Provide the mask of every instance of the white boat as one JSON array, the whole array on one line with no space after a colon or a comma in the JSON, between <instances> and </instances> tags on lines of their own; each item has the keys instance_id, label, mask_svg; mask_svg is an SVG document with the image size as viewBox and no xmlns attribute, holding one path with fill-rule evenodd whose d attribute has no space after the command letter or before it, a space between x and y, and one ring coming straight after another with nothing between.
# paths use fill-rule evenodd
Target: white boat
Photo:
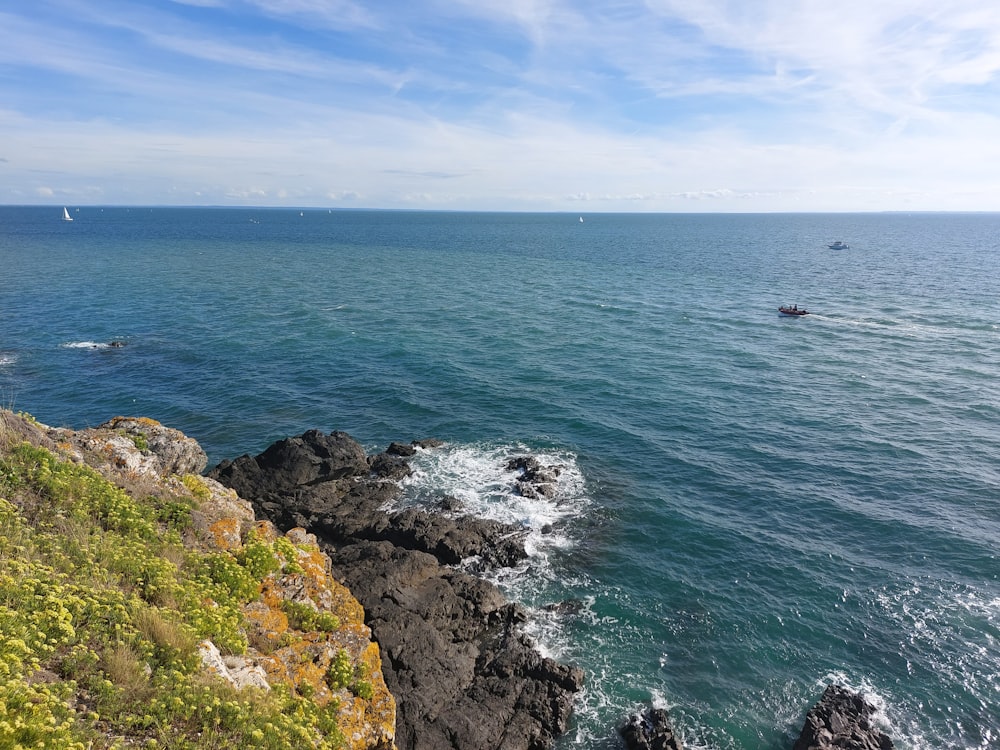
<instances>
[{"instance_id":1,"label":"white boat","mask_svg":"<svg viewBox=\"0 0 1000 750\"><path fill-rule=\"evenodd\" d=\"M65 221L73 221L73 219L70 215L67 208L65 207L64 206L62 219Z\"/></svg>"},{"instance_id":2,"label":"white boat","mask_svg":"<svg viewBox=\"0 0 1000 750\"><path fill-rule=\"evenodd\" d=\"M838 240L828 245L830 249L840 250L841 249L848 249L849 245L843 242Z\"/></svg>"}]
</instances>

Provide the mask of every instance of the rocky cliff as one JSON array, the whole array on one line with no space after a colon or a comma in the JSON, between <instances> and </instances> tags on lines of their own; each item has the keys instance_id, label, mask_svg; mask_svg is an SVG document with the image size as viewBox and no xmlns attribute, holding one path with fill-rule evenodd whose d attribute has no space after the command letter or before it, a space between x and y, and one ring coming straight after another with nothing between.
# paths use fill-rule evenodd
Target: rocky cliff
<instances>
[{"instance_id":1,"label":"rocky cliff","mask_svg":"<svg viewBox=\"0 0 1000 750\"><path fill-rule=\"evenodd\" d=\"M398 702L397 742L401 750L538 750L549 747L567 728L575 693L582 687L582 671L542 657L520 629L526 615L518 605L506 601L495 586L456 567L458 563L475 559L480 567L508 565L525 558L521 528L467 516L411 510L389 513L382 509L399 490L395 480L409 471L405 458L416 450L413 445L392 444L384 453L370 456L350 436L340 432L325 434L315 430L277 442L260 454L223 462L208 474L252 501L256 512L281 528L302 527L317 535L336 572L365 607L366 619L383 651L385 681ZM537 476L539 486L550 478Z\"/></svg>"},{"instance_id":2,"label":"rocky cliff","mask_svg":"<svg viewBox=\"0 0 1000 750\"><path fill-rule=\"evenodd\" d=\"M326 748L389 750L395 746L396 704L383 679L381 652L366 623L362 606L331 574L331 563L312 535L298 527L281 532L267 520L257 520L250 503L212 479L201 476L207 457L195 441L150 419L117 418L88 430L54 429L6 411L0 413L0 727L0 747L102 748L119 746Z\"/></svg>"}]
</instances>

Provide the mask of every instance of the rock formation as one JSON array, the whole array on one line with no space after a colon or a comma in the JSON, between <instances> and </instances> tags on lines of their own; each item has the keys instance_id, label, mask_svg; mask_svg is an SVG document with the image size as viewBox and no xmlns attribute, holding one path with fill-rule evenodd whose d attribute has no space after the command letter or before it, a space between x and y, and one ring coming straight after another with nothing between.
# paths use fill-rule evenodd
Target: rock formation
<instances>
[{"instance_id":1,"label":"rock formation","mask_svg":"<svg viewBox=\"0 0 1000 750\"><path fill-rule=\"evenodd\" d=\"M808 712L802 731L792 750L841 750L845 748L852 750L891 750L894 746L891 739L873 723L872 718L876 709L860 695L840 685L831 684L825 690L821 698Z\"/></svg>"},{"instance_id":2,"label":"rock formation","mask_svg":"<svg viewBox=\"0 0 1000 750\"><path fill-rule=\"evenodd\" d=\"M638 714L632 714L619 730L629 750L682 750L682 744L674 732L666 710L657 708L650 708Z\"/></svg>"},{"instance_id":3,"label":"rock formation","mask_svg":"<svg viewBox=\"0 0 1000 750\"><path fill-rule=\"evenodd\" d=\"M28 441L75 463L87 465L132 495L168 494L196 498L191 538L185 544L209 555L239 555L251 546L269 557L274 570L263 577L258 595L242 606L243 625L249 646L245 654L224 655L213 641L203 640L197 648L204 671L230 683L238 691L249 687L267 691L281 684L310 699L317 707L331 707L350 750L395 750L396 703L383 678L381 652L364 620L363 607L349 591L332 577L330 559L322 552L315 537L301 528L290 528L282 535L270 521L258 521L250 503L211 478L199 476L207 461L206 454L194 440L151 419L118 417L93 429L77 430L50 427L0 410L0 434L12 442ZM357 459L359 469L368 467L364 454L328 456L329 465L320 465L320 470L340 471ZM307 476L310 469L292 461L284 465L289 477ZM341 682L334 678L338 669L346 675Z\"/></svg>"},{"instance_id":4,"label":"rock formation","mask_svg":"<svg viewBox=\"0 0 1000 750\"><path fill-rule=\"evenodd\" d=\"M220 464L208 474L252 501L258 514L269 518L280 528L302 526L318 536L337 573L366 609L366 620L382 650L385 681L397 701L397 744L400 750L436 750L447 747L468 750L536 750L550 746L567 727L574 695L582 687L582 672L542 657L519 629L525 615L520 606L507 602L493 584L450 566L475 560L482 567L509 565L525 558L521 528L472 517L453 518L414 509L390 513L381 510L399 490L394 480L409 471L405 458L413 448L394 443L386 453L366 458L360 446L346 434L312 431L275 443L256 457L244 456Z\"/></svg>"}]
</instances>

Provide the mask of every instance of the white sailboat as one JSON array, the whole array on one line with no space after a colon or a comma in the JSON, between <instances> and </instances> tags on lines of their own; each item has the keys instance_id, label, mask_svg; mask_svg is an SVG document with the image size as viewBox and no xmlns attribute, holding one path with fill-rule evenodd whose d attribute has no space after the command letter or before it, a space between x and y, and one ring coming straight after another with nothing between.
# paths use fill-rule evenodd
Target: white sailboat
<instances>
[{"instance_id":1,"label":"white sailboat","mask_svg":"<svg viewBox=\"0 0 1000 750\"><path fill-rule=\"evenodd\" d=\"M65 206L63 210L63 215L62 219L65 221L73 221L73 219L70 215L67 208Z\"/></svg>"}]
</instances>

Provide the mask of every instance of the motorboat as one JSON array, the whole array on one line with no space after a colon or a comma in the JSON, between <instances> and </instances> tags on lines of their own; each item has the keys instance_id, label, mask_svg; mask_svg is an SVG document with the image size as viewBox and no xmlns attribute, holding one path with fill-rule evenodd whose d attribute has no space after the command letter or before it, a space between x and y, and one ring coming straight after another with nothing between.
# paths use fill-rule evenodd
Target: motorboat
<instances>
[{"instance_id":1,"label":"motorboat","mask_svg":"<svg viewBox=\"0 0 1000 750\"><path fill-rule=\"evenodd\" d=\"M779 316L800 317L809 314L805 308L798 308L797 305L789 306L785 305L778 308Z\"/></svg>"},{"instance_id":2,"label":"motorboat","mask_svg":"<svg viewBox=\"0 0 1000 750\"><path fill-rule=\"evenodd\" d=\"M838 240L828 245L829 248L835 250L848 249L849 245L848 244Z\"/></svg>"}]
</instances>

